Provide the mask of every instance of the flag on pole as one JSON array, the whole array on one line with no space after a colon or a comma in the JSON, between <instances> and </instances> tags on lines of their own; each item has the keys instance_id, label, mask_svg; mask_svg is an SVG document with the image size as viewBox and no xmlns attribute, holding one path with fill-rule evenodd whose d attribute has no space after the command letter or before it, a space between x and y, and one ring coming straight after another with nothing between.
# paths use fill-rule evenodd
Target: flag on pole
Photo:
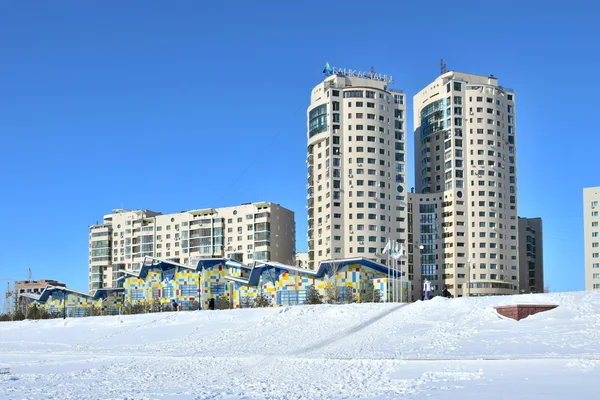
<instances>
[{"instance_id":1,"label":"flag on pole","mask_svg":"<svg viewBox=\"0 0 600 400\"><path fill-rule=\"evenodd\" d=\"M382 254L387 254L391 249L391 239L389 239L384 248L382 252Z\"/></svg>"},{"instance_id":2,"label":"flag on pole","mask_svg":"<svg viewBox=\"0 0 600 400\"><path fill-rule=\"evenodd\" d=\"M392 252L392 256L396 261L404 255L403 252L404 251L403 246L402 244L396 243L395 247Z\"/></svg>"}]
</instances>

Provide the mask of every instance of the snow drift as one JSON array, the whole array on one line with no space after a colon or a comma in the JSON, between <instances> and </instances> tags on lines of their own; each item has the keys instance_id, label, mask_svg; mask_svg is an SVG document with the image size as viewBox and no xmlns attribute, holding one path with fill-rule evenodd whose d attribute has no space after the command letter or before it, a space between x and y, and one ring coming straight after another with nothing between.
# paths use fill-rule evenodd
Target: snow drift
<instances>
[{"instance_id":1,"label":"snow drift","mask_svg":"<svg viewBox=\"0 0 600 400\"><path fill-rule=\"evenodd\" d=\"M593 394L594 380L600 378L600 293L584 292L480 298L435 299L408 305L392 304L362 304L301 306L278 308L185 312L0 323L0 368L9 367L12 374L0 376L0 398L67 398L90 399L106 398L249 399L304 399L417 397L440 398L477 398L484 394L489 399L516 396L522 398L558 398ZM501 317L493 307L517 303L558 304L558 308L517 321Z\"/></svg>"}]
</instances>

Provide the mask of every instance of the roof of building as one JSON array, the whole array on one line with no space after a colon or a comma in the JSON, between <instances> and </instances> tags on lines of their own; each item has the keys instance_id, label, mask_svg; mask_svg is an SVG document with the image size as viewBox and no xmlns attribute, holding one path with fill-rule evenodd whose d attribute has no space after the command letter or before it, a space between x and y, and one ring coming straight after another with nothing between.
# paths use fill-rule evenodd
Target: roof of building
<instances>
[{"instance_id":1,"label":"roof of building","mask_svg":"<svg viewBox=\"0 0 600 400\"><path fill-rule=\"evenodd\" d=\"M330 260L321 262L316 270L311 270L288 265L273 261L256 261L252 267L246 265L236 260L221 258L201 259L195 267L181 264L173 261L158 259L154 257L146 257L152 260L151 264L147 264L145 259L143 267L139 271L133 272L123 271L125 274L141 278L145 277L150 269L169 269L175 267L180 267L198 271L211 268L219 264L251 270L248 277L242 277L226 276L226 279L240 283L254 286L258 285L261 275L266 271L273 269L282 271L293 272L320 278L333 271L349 265L356 264L364 266L385 274L389 274L396 278L400 277L400 271L393 268L390 269L385 265L363 257L355 258ZM124 276L117 280L121 280L125 278Z\"/></svg>"},{"instance_id":2,"label":"roof of building","mask_svg":"<svg viewBox=\"0 0 600 400\"><path fill-rule=\"evenodd\" d=\"M55 292L73 294L93 299L94 300L107 297L111 293L124 291L124 288L103 288L95 290L93 294L86 293L60 286L48 285L40 294L28 293L23 293L19 295L21 296L32 299L32 300L44 302Z\"/></svg>"}]
</instances>

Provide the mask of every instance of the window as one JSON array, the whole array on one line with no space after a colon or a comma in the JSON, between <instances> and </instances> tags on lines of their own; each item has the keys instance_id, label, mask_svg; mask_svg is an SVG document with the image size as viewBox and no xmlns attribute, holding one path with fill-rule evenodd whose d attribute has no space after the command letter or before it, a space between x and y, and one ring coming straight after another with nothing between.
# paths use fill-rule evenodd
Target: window
<instances>
[{"instance_id":1,"label":"window","mask_svg":"<svg viewBox=\"0 0 600 400\"><path fill-rule=\"evenodd\" d=\"M196 296L198 293L198 286L196 285L192 285L189 284L185 285L181 285L180 288L182 297L183 296Z\"/></svg>"}]
</instances>

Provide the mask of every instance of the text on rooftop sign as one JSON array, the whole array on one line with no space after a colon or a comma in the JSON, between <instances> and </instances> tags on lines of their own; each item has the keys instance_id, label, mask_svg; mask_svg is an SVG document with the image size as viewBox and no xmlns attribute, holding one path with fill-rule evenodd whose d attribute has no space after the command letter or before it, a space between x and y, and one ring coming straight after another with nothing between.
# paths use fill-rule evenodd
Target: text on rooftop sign
<instances>
[{"instance_id":1,"label":"text on rooftop sign","mask_svg":"<svg viewBox=\"0 0 600 400\"><path fill-rule=\"evenodd\" d=\"M368 79L385 82L386 83L392 83L394 77L383 74L379 74L373 71L361 71L349 69L335 67L331 67L327 62L323 71L323 73L328 76L333 75L348 77L352 77Z\"/></svg>"}]
</instances>

